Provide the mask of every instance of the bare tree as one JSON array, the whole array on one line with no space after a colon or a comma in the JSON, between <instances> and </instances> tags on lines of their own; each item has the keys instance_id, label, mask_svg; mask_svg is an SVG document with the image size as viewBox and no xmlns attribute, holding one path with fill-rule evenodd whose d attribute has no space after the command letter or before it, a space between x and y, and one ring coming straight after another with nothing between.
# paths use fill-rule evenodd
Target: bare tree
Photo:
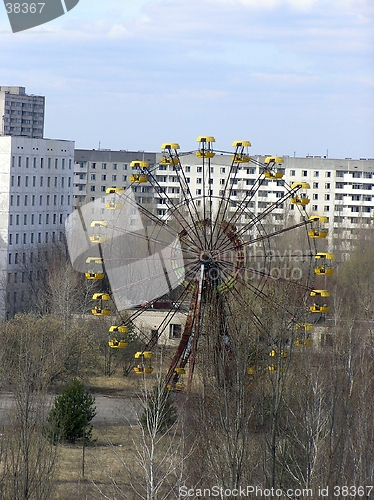
<instances>
[{"instance_id":1,"label":"bare tree","mask_svg":"<svg viewBox=\"0 0 374 500\"><path fill-rule=\"evenodd\" d=\"M4 376L12 389L14 397L14 403L9 413L9 421L5 426L2 442L3 452L1 491L1 497L10 500L15 498L25 500L47 500L53 498L54 487L53 478L57 462L57 449L45 438L44 429L48 407L47 389L51 376L52 361L47 340L47 325L45 321L37 320L30 316L25 316L4 324L1 330L2 343L5 352L2 358L2 368Z\"/></svg>"},{"instance_id":2,"label":"bare tree","mask_svg":"<svg viewBox=\"0 0 374 500\"><path fill-rule=\"evenodd\" d=\"M163 427L166 401L169 397L163 383L163 378L158 375L156 384L152 392L152 407L149 406L151 396L149 383L143 378L143 387L138 399L134 401L133 408L137 415L137 421L136 426L128 422L132 438L133 447L125 457L113 450L118 462L120 462L127 477L131 489L137 499L148 500L180 499L180 488L188 478L187 460L194 450L194 445L190 443L185 424L185 408L183 404L179 410L177 419L168 426ZM119 498L128 499L131 493L125 490L119 480L109 472L113 492L104 492L100 485L96 484L103 497L112 500Z\"/></svg>"}]
</instances>

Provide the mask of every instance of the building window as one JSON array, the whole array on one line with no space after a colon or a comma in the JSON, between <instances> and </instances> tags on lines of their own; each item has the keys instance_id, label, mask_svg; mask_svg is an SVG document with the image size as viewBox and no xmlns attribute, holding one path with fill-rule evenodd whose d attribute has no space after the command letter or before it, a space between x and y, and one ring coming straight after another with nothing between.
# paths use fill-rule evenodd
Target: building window
<instances>
[{"instance_id":1,"label":"building window","mask_svg":"<svg viewBox=\"0 0 374 500\"><path fill-rule=\"evenodd\" d=\"M91 165L92 170L93 169L96 169L96 164L94 161Z\"/></svg>"},{"instance_id":2,"label":"building window","mask_svg":"<svg viewBox=\"0 0 374 500\"><path fill-rule=\"evenodd\" d=\"M313 185L313 189L318 189L319 187L319 183L318 182L314 182Z\"/></svg>"},{"instance_id":3,"label":"building window","mask_svg":"<svg viewBox=\"0 0 374 500\"><path fill-rule=\"evenodd\" d=\"M325 200L328 201L330 200L330 194L325 194Z\"/></svg>"},{"instance_id":4,"label":"building window","mask_svg":"<svg viewBox=\"0 0 374 500\"><path fill-rule=\"evenodd\" d=\"M96 186L91 186L90 188L91 192L94 192L96 190L95 187Z\"/></svg>"},{"instance_id":5,"label":"building window","mask_svg":"<svg viewBox=\"0 0 374 500\"><path fill-rule=\"evenodd\" d=\"M330 183L325 183L325 189L330 189L331 185Z\"/></svg>"},{"instance_id":6,"label":"building window","mask_svg":"<svg viewBox=\"0 0 374 500\"><path fill-rule=\"evenodd\" d=\"M328 206L324 206L324 211L326 212L330 210L330 207Z\"/></svg>"},{"instance_id":7,"label":"building window","mask_svg":"<svg viewBox=\"0 0 374 500\"><path fill-rule=\"evenodd\" d=\"M91 180L96 180L96 174L91 174Z\"/></svg>"},{"instance_id":8,"label":"building window","mask_svg":"<svg viewBox=\"0 0 374 500\"><path fill-rule=\"evenodd\" d=\"M115 163L113 163L113 170L117 170L117 164Z\"/></svg>"},{"instance_id":9,"label":"building window","mask_svg":"<svg viewBox=\"0 0 374 500\"><path fill-rule=\"evenodd\" d=\"M102 163L102 169L106 170L105 169L107 168L107 164L106 163Z\"/></svg>"},{"instance_id":10,"label":"building window","mask_svg":"<svg viewBox=\"0 0 374 500\"><path fill-rule=\"evenodd\" d=\"M330 178L331 176L331 172L330 171L326 171L325 173L325 177Z\"/></svg>"},{"instance_id":11,"label":"building window","mask_svg":"<svg viewBox=\"0 0 374 500\"><path fill-rule=\"evenodd\" d=\"M307 177L308 173L306 170L303 170L302 172L302 176L305 177Z\"/></svg>"},{"instance_id":12,"label":"building window","mask_svg":"<svg viewBox=\"0 0 374 500\"><path fill-rule=\"evenodd\" d=\"M313 200L318 200L318 195L319 194L315 193L313 195Z\"/></svg>"},{"instance_id":13,"label":"building window","mask_svg":"<svg viewBox=\"0 0 374 500\"><path fill-rule=\"evenodd\" d=\"M182 325L180 324L170 324L169 327L169 338L172 339L180 339L182 335Z\"/></svg>"},{"instance_id":14,"label":"building window","mask_svg":"<svg viewBox=\"0 0 374 500\"><path fill-rule=\"evenodd\" d=\"M318 211L318 205L313 205L312 208L313 211Z\"/></svg>"},{"instance_id":15,"label":"building window","mask_svg":"<svg viewBox=\"0 0 374 500\"><path fill-rule=\"evenodd\" d=\"M117 181L117 175L112 175L112 181Z\"/></svg>"},{"instance_id":16,"label":"building window","mask_svg":"<svg viewBox=\"0 0 374 500\"><path fill-rule=\"evenodd\" d=\"M319 171L314 171L314 177L319 177Z\"/></svg>"},{"instance_id":17,"label":"building window","mask_svg":"<svg viewBox=\"0 0 374 500\"><path fill-rule=\"evenodd\" d=\"M56 158L55 161L55 169L58 169L58 158Z\"/></svg>"}]
</instances>

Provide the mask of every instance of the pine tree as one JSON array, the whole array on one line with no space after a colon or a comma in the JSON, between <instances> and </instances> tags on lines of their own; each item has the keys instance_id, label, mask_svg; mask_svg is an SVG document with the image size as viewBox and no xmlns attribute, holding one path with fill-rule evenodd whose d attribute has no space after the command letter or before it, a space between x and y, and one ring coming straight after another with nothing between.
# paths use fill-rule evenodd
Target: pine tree
<instances>
[{"instance_id":1,"label":"pine tree","mask_svg":"<svg viewBox=\"0 0 374 500\"><path fill-rule=\"evenodd\" d=\"M54 405L49 415L48 420L49 425L48 434L50 438L53 442L66 441L73 443L78 439L84 439L86 442L92 440L92 430L93 426L90 423L96 414L95 399L84 387L83 383L75 378L72 381L55 400Z\"/></svg>"}]
</instances>

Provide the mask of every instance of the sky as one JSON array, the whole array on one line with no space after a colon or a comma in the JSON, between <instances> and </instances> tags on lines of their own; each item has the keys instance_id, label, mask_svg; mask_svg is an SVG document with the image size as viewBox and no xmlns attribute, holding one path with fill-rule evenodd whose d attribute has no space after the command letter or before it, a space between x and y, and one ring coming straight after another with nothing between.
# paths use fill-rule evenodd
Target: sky
<instances>
[{"instance_id":1,"label":"sky","mask_svg":"<svg viewBox=\"0 0 374 500\"><path fill-rule=\"evenodd\" d=\"M80 0L77 6L65 15L42 26L12 34L4 7L0 6L0 85L24 86L28 94L46 95L45 137L74 140L77 148L94 149L98 148L159 151L163 142L179 142L182 152L197 149L196 137L203 135L215 136L217 150L231 151L234 140L248 140L252 142L251 154L287 155L291 156L326 155L331 158L374 158L374 0Z\"/></svg>"}]
</instances>

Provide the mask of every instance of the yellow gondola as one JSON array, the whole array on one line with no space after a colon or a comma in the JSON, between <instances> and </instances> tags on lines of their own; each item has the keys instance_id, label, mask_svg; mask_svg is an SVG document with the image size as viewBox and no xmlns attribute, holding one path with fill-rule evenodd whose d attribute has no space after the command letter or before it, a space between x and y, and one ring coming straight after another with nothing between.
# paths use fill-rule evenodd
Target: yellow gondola
<instances>
[{"instance_id":1,"label":"yellow gondola","mask_svg":"<svg viewBox=\"0 0 374 500\"><path fill-rule=\"evenodd\" d=\"M180 164L180 160L178 156L177 155L177 150L180 149L180 145L177 143L163 143L161 146L162 154L161 161L160 159L160 164L165 165L178 165Z\"/></svg>"},{"instance_id":2,"label":"yellow gondola","mask_svg":"<svg viewBox=\"0 0 374 500\"><path fill-rule=\"evenodd\" d=\"M135 367L134 368L134 372L138 374L149 374L153 372L153 368L151 365L151 360L153 357L153 353L149 351L140 351L135 353L135 359L139 360L141 362ZM146 365L144 361L144 360L148 360Z\"/></svg>"},{"instance_id":3,"label":"yellow gondola","mask_svg":"<svg viewBox=\"0 0 374 500\"><path fill-rule=\"evenodd\" d=\"M292 205L293 204L302 205L302 206L307 205L310 201L310 200L306 192L307 189L310 189L310 185L308 183L304 182L295 182L291 185L291 189L296 190L297 188L297 191L290 201Z\"/></svg>"},{"instance_id":4,"label":"yellow gondola","mask_svg":"<svg viewBox=\"0 0 374 500\"><path fill-rule=\"evenodd\" d=\"M105 316L110 315L111 311L111 309L109 308L103 308L99 306L95 306L95 308L91 310L92 314L96 316Z\"/></svg>"},{"instance_id":5,"label":"yellow gondola","mask_svg":"<svg viewBox=\"0 0 374 500\"><path fill-rule=\"evenodd\" d=\"M137 172L132 174L130 177L130 182L137 183L143 183L148 182L148 178L146 174L143 170L148 168L149 164L147 161L146 161L135 160L130 163L130 167L137 170Z\"/></svg>"},{"instance_id":6,"label":"yellow gondola","mask_svg":"<svg viewBox=\"0 0 374 500\"><path fill-rule=\"evenodd\" d=\"M328 297L330 296L330 292L327 290L313 290L310 292L310 296L315 297L313 296Z\"/></svg>"},{"instance_id":7,"label":"yellow gondola","mask_svg":"<svg viewBox=\"0 0 374 500\"><path fill-rule=\"evenodd\" d=\"M101 280L103 279L105 275L102 271L103 258L92 257L88 257L86 260L86 264L94 266L88 270L85 274L85 277L90 280Z\"/></svg>"},{"instance_id":8,"label":"yellow gondola","mask_svg":"<svg viewBox=\"0 0 374 500\"><path fill-rule=\"evenodd\" d=\"M119 210L123 208L125 204L121 203L118 203L119 200L117 198L124 193L124 189L115 187L110 187L106 189L106 194L112 194L115 196L111 199L105 202L105 208L109 209L110 210Z\"/></svg>"},{"instance_id":9,"label":"yellow gondola","mask_svg":"<svg viewBox=\"0 0 374 500\"><path fill-rule=\"evenodd\" d=\"M124 193L124 190L121 188L114 187L110 187L106 189L106 194L116 194L120 195Z\"/></svg>"},{"instance_id":10,"label":"yellow gondola","mask_svg":"<svg viewBox=\"0 0 374 500\"><path fill-rule=\"evenodd\" d=\"M211 144L215 142L215 138L211 136L200 136L195 140L199 143L199 147L197 153L196 151L196 156L199 158L213 158L215 155Z\"/></svg>"},{"instance_id":11,"label":"yellow gondola","mask_svg":"<svg viewBox=\"0 0 374 500\"><path fill-rule=\"evenodd\" d=\"M85 275L86 279L93 280L102 280L105 276L105 274L103 273L98 273L92 270L90 270L85 273Z\"/></svg>"},{"instance_id":12,"label":"yellow gondola","mask_svg":"<svg viewBox=\"0 0 374 500\"><path fill-rule=\"evenodd\" d=\"M95 293L92 298L92 300L108 301L111 300L110 294L101 292L97 293Z\"/></svg>"},{"instance_id":13,"label":"yellow gondola","mask_svg":"<svg viewBox=\"0 0 374 500\"><path fill-rule=\"evenodd\" d=\"M280 357L287 358L288 356L288 352L284 350L280 350L279 355ZM278 356L278 352L277 351L273 349L269 354L270 357L274 357Z\"/></svg>"},{"instance_id":14,"label":"yellow gondola","mask_svg":"<svg viewBox=\"0 0 374 500\"><path fill-rule=\"evenodd\" d=\"M311 222L312 222L311 227L308 232L308 236L312 238L326 238L328 234L328 230L327 228L323 228L322 224L328 222L328 218L325 216L314 215L309 218L310 223Z\"/></svg>"},{"instance_id":15,"label":"yellow gondola","mask_svg":"<svg viewBox=\"0 0 374 500\"><path fill-rule=\"evenodd\" d=\"M99 293L95 293L92 298L92 299L97 301L98 302L94 309L91 310L92 314L96 316L105 316L110 315L111 311L110 307L103 306L103 302L111 300L110 294L101 292Z\"/></svg>"},{"instance_id":16,"label":"yellow gondola","mask_svg":"<svg viewBox=\"0 0 374 500\"><path fill-rule=\"evenodd\" d=\"M247 163L250 161L250 157L248 153L248 147L252 147L250 141L233 141L232 146L236 148L236 151L233 157L232 156L232 161L238 163Z\"/></svg>"},{"instance_id":17,"label":"yellow gondola","mask_svg":"<svg viewBox=\"0 0 374 500\"><path fill-rule=\"evenodd\" d=\"M314 330L313 324L309 323L298 323L300 324L296 324L295 329L299 334L301 330L302 336L297 338L296 338L294 342L296 346L308 346L312 345L313 341L309 336L308 332L310 332Z\"/></svg>"},{"instance_id":18,"label":"yellow gondola","mask_svg":"<svg viewBox=\"0 0 374 500\"><path fill-rule=\"evenodd\" d=\"M112 325L111 327L110 325L109 332L112 333L117 332L126 334L127 333L129 332L129 328L126 326L122 325L116 326L117 325Z\"/></svg>"},{"instance_id":19,"label":"yellow gondola","mask_svg":"<svg viewBox=\"0 0 374 500\"><path fill-rule=\"evenodd\" d=\"M332 268L332 265L330 261L334 259L334 255L330 253L320 252L315 255L316 260L319 265L314 269L314 273L318 275L332 275L334 271Z\"/></svg>"},{"instance_id":20,"label":"yellow gondola","mask_svg":"<svg viewBox=\"0 0 374 500\"><path fill-rule=\"evenodd\" d=\"M284 163L284 161L282 157L273 156L269 156L265 158L264 163L268 165L268 167L265 171L264 174L265 178L274 180L278 180L283 178L284 174L283 170L278 166L275 165L280 165Z\"/></svg>"},{"instance_id":21,"label":"yellow gondola","mask_svg":"<svg viewBox=\"0 0 374 500\"><path fill-rule=\"evenodd\" d=\"M294 342L296 346L311 346L313 344L313 340L309 338L307 339L296 339Z\"/></svg>"},{"instance_id":22,"label":"yellow gondola","mask_svg":"<svg viewBox=\"0 0 374 500\"><path fill-rule=\"evenodd\" d=\"M327 304L322 305L314 304L309 307L309 308L312 313L325 313L329 311L329 306L325 305Z\"/></svg>"},{"instance_id":23,"label":"yellow gondola","mask_svg":"<svg viewBox=\"0 0 374 500\"><path fill-rule=\"evenodd\" d=\"M125 340L118 340L115 338L111 339L113 340L108 341L108 343L109 347L118 349L125 348L128 346L128 342Z\"/></svg>"},{"instance_id":24,"label":"yellow gondola","mask_svg":"<svg viewBox=\"0 0 374 500\"><path fill-rule=\"evenodd\" d=\"M90 241L93 243L99 243L101 244L106 242L110 239L108 237L102 236L98 234L93 234L95 235L90 236Z\"/></svg>"},{"instance_id":25,"label":"yellow gondola","mask_svg":"<svg viewBox=\"0 0 374 500\"><path fill-rule=\"evenodd\" d=\"M94 228L99 227L108 227L108 223L107 221L95 220L91 222L90 227Z\"/></svg>"}]
</instances>

